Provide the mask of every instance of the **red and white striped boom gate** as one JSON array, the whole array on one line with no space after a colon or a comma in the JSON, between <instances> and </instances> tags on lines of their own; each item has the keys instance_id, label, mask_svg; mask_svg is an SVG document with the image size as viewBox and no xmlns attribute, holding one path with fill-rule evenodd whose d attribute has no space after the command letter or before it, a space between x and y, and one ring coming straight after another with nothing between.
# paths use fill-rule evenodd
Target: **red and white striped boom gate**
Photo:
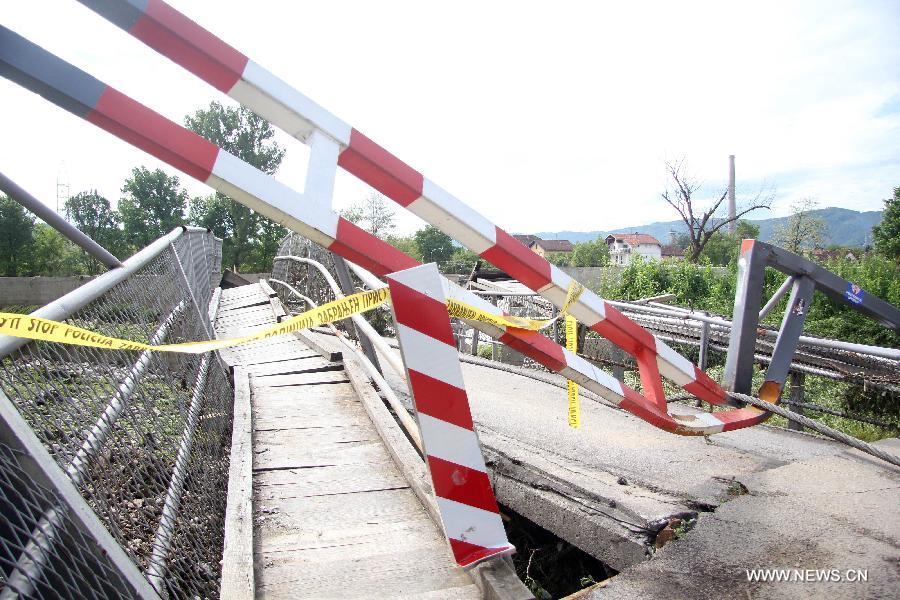
<instances>
[{"instance_id":1,"label":"red and white striped boom gate","mask_svg":"<svg viewBox=\"0 0 900 600\"><path fill-rule=\"evenodd\" d=\"M230 154L3 27L0 66L4 75L223 193L380 276L415 266L418 262L334 213L330 207L336 167L340 166L462 243L561 308L572 278L524 246L520 242L344 122L161 0L81 0L86 6L311 147L310 162L304 193L296 192ZM644 394L639 393L539 333L500 328L477 321L469 324L660 428L683 435L704 435L755 425L769 416L751 406L695 415L668 415L661 376L711 404L731 404L724 390L695 365L587 289L570 308L571 315L637 358ZM457 286L449 287L450 296L499 315L498 308Z\"/></svg>"},{"instance_id":2,"label":"red and white striped boom gate","mask_svg":"<svg viewBox=\"0 0 900 600\"><path fill-rule=\"evenodd\" d=\"M424 451L445 533L457 563L464 568L486 559L512 553L515 548L508 542L488 476L480 444L474 426L446 303L446 290L436 266L432 263L387 275L399 342L424 447Z\"/></svg>"},{"instance_id":3,"label":"red and white striped boom gate","mask_svg":"<svg viewBox=\"0 0 900 600\"><path fill-rule=\"evenodd\" d=\"M311 147L310 161L304 193L296 192L234 156L0 25L0 71L3 75L271 219L383 277L389 275L391 290L421 280L427 289L433 289L434 272L416 270L417 261L337 215L330 207L336 169L340 166L561 307L573 279L518 242L513 237L357 131L171 7L159 0L80 0L88 7ZM691 415L668 415L662 376L705 401L719 405L730 404L725 391L695 365L587 289L568 309L571 315L636 358L644 391L643 395L539 333L473 321L469 324L659 428L682 435L704 435L756 425L769 415L751 406ZM422 429L433 477L446 457L437 438L461 423L444 420L422 408L422 418L432 419ZM492 534L460 552L466 540L453 537L453 526L444 525L461 565L507 550L508 542ZM442 293L431 297L431 301L448 296L499 316L502 312L487 301L441 278ZM403 352L413 394L419 404L431 394L448 394L449 387L422 384L430 374L411 367L408 352ZM400 327L417 312L402 299L393 309ZM446 320L446 308L430 324L417 319L419 333L443 328ZM453 394L466 396L460 384L443 401L452 403ZM441 510L458 502L451 489ZM473 443L478 451L469 415L465 421ZM410 343L411 328L400 336L401 345ZM482 465L461 464L474 473L484 471ZM484 531L494 531L488 518Z\"/></svg>"}]
</instances>

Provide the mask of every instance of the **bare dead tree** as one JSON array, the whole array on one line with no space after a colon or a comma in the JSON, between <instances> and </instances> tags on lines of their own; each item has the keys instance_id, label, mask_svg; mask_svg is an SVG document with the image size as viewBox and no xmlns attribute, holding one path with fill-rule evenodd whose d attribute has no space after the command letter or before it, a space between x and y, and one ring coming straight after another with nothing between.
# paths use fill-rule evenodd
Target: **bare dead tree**
<instances>
[{"instance_id":1,"label":"bare dead tree","mask_svg":"<svg viewBox=\"0 0 900 600\"><path fill-rule=\"evenodd\" d=\"M700 182L690 175L687 171L684 158L679 160L666 162L666 169L671 180L661 197L677 211L686 225L690 242L687 249L687 261L696 262L710 239L718 232L732 222L737 221L746 214L759 209L771 209L772 194L765 194L761 191L751 200L740 207L733 218L715 216L728 194L727 186L707 210L696 207L694 195L701 186Z\"/></svg>"}]
</instances>

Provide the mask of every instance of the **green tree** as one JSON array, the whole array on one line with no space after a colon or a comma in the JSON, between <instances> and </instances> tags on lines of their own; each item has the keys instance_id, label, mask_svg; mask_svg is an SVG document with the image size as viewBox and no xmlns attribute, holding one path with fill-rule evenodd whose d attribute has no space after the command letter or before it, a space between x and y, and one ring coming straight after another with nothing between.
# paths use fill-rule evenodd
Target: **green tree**
<instances>
[{"instance_id":1,"label":"green tree","mask_svg":"<svg viewBox=\"0 0 900 600\"><path fill-rule=\"evenodd\" d=\"M181 189L177 176L169 176L160 169L150 170L142 166L132 170L132 176L126 180L121 190L124 195L120 200L118 207L122 220L125 240L136 249L142 248L179 225L184 224L188 197L187 192Z\"/></svg>"},{"instance_id":2,"label":"green tree","mask_svg":"<svg viewBox=\"0 0 900 600\"><path fill-rule=\"evenodd\" d=\"M278 247L272 240L280 240L288 231L279 224L268 222L266 218L220 193L216 193L214 197L192 200L190 207L190 217L192 224L210 228L218 236L223 238L223 263L241 270L269 270ZM185 118L185 126L263 172L271 175L276 172L286 152L273 140L274 130L268 122L245 108L225 107L217 102L212 102L208 108L199 110Z\"/></svg>"},{"instance_id":3,"label":"green tree","mask_svg":"<svg viewBox=\"0 0 900 600\"><path fill-rule=\"evenodd\" d=\"M572 266L573 252L550 252L545 255L545 259L550 263L556 266L563 267Z\"/></svg>"},{"instance_id":4,"label":"green tree","mask_svg":"<svg viewBox=\"0 0 900 600\"><path fill-rule=\"evenodd\" d=\"M445 273L470 274L476 263L480 258L478 255L464 247L455 247L453 254L448 261L444 264L443 270Z\"/></svg>"},{"instance_id":5,"label":"green tree","mask_svg":"<svg viewBox=\"0 0 900 600\"><path fill-rule=\"evenodd\" d=\"M344 218L358 225L377 237L384 239L395 227L395 213L389 206L384 196L377 192L371 192L364 200L355 203L341 213Z\"/></svg>"},{"instance_id":6,"label":"green tree","mask_svg":"<svg viewBox=\"0 0 900 600\"><path fill-rule=\"evenodd\" d=\"M428 225L414 234L414 238L423 262L427 263L434 262L440 267L444 265L452 256L455 250L452 238L432 225Z\"/></svg>"},{"instance_id":7,"label":"green tree","mask_svg":"<svg viewBox=\"0 0 900 600\"><path fill-rule=\"evenodd\" d=\"M398 236L388 235L385 240L388 243L409 256L419 261L422 260L415 238L412 236Z\"/></svg>"},{"instance_id":8,"label":"green tree","mask_svg":"<svg viewBox=\"0 0 900 600\"><path fill-rule=\"evenodd\" d=\"M224 240L230 236L233 229L232 212L229 205L234 202L220 193L214 193L208 196L191 198L188 205L188 222L195 226L205 227ZM234 264L226 260L224 264L229 265Z\"/></svg>"},{"instance_id":9,"label":"green tree","mask_svg":"<svg viewBox=\"0 0 900 600\"><path fill-rule=\"evenodd\" d=\"M608 245L604 238L597 238L596 240L576 243L573 251L571 255L570 265L574 267L595 267L604 266L609 264L609 252Z\"/></svg>"},{"instance_id":10,"label":"green tree","mask_svg":"<svg viewBox=\"0 0 900 600\"><path fill-rule=\"evenodd\" d=\"M875 249L885 257L900 263L900 187L896 187L892 198L883 200L885 205L881 222L872 228Z\"/></svg>"},{"instance_id":11,"label":"green tree","mask_svg":"<svg viewBox=\"0 0 900 600\"><path fill-rule=\"evenodd\" d=\"M65 204L66 218L89 237L119 258L123 258L124 242L120 215L112 209L109 201L95 190L88 192L81 192L69 198ZM82 258L85 269L89 274L98 274L101 270L101 263L86 253L82 253Z\"/></svg>"},{"instance_id":12,"label":"green tree","mask_svg":"<svg viewBox=\"0 0 900 600\"><path fill-rule=\"evenodd\" d=\"M701 258L716 266L727 266L737 261L739 253L741 240L746 239L756 239L759 235L759 227L748 221L741 220L737 223L735 233L731 234L721 230L717 232L710 238L701 254Z\"/></svg>"},{"instance_id":13,"label":"green tree","mask_svg":"<svg viewBox=\"0 0 900 600\"><path fill-rule=\"evenodd\" d=\"M66 276L84 274L86 272L81 250L64 236L49 225L38 223L35 227L33 236L34 242L31 264L31 272L36 275L49 276Z\"/></svg>"},{"instance_id":14,"label":"green tree","mask_svg":"<svg viewBox=\"0 0 900 600\"><path fill-rule=\"evenodd\" d=\"M777 227L773 234L773 243L798 254L805 248L813 248L822 246L825 239L826 224L823 220L812 213L817 205L816 200L809 198L804 198L795 202L792 206L792 214L786 223Z\"/></svg>"},{"instance_id":15,"label":"green tree","mask_svg":"<svg viewBox=\"0 0 900 600\"><path fill-rule=\"evenodd\" d=\"M4 276L15 276L24 274L30 257L33 243L34 218L18 203L4 194L0 199L0 273Z\"/></svg>"}]
</instances>

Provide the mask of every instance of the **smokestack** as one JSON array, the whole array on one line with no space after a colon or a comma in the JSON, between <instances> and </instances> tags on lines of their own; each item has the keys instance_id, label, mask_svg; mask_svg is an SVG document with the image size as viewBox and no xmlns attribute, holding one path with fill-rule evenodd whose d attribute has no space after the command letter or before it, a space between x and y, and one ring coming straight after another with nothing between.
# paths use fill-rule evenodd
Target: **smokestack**
<instances>
[{"instance_id":1,"label":"smokestack","mask_svg":"<svg viewBox=\"0 0 900 600\"><path fill-rule=\"evenodd\" d=\"M735 185L735 155L729 155L729 174L728 197L728 218L733 220L728 225L728 232L734 235L736 228L736 221L734 221L736 214Z\"/></svg>"}]
</instances>

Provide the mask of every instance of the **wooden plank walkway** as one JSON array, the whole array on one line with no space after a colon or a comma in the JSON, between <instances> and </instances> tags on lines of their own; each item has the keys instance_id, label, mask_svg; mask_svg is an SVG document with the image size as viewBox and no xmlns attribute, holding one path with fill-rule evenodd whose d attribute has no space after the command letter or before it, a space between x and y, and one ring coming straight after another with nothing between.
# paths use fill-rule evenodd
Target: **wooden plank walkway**
<instances>
[{"instance_id":1,"label":"wooden plank walkway","mask_svg":"<svg viewBox=\"0 0 900 600\"><path fill-rule=\"evenodd\" d=\"M254 574L245 576L257 598L381 598L481 598L480 592L469 576L455 566L444 538L392 460L356 394L341 363L330 363L291 335L221 351L222 359L249 381L250 415L252 438L252 546L242 550L253 555L241 564L253 565ZM258 284L223 290L216 328L219 337L241 336L275 321L268 298ZM241 551L239 544L225 552Z\"/></svg>"}]
</instances>

